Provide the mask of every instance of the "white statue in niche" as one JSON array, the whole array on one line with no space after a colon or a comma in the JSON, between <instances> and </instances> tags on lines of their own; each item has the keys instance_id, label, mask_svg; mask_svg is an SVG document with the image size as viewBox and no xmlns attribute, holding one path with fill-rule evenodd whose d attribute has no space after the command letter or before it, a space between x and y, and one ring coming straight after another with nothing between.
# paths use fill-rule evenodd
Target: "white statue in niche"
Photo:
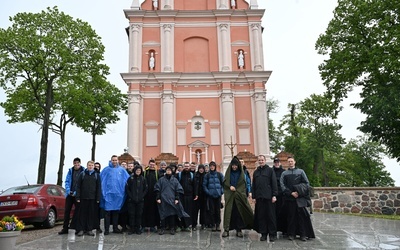
<instances>
[{"instance_id":1,"label":"white statue in niche","mask_svg":"<svg viewBox=\"0 0 400 250\"><path fill-rule=\"evenodd\" d=\"M156 11L158 8L158 0L152 0L153 2L153 6Z\"/></svg>"},{"instance_id":2,"label":"white statue in niche","mask_svg":"<svg viewBox=\"0 0 400 250\"><path fill-rule=\"evenodd\" d=\"M241 50L239 51L238 60L238 64L239 68L243 68L245 65L243 50Z\"/></svg>"},{"instance_id":3,"label":"white statue in niche","mask_svg":"<svg viewBox=\"0 0 400 250\"><path fill-rule=\"evenodd\" d=\"M236 7L236 0L231 0L231 7L234 8Z\"/></svg>"},{"instance_id":4,"label":"white statue in niche","mask_svg":"<svg viewBox=\"0 0 400 250\"><path fill-rule=\"evenodd\" d=\"M197 163L200 163L200 159L201 155L200 157L200 152L198 152L196 153L197 159Z\"/></svg>"},{"instance_id":5,"label":"white statue in niche","mask_svg":"<svg viewBox=\"0 0 400 250\"><path fill-rule=\"evenodd\" d=\"M150 54L149 63L149 67L152 71L155 67L155 63L154 52L152 52Z\"/></svg>"}]
</instances>

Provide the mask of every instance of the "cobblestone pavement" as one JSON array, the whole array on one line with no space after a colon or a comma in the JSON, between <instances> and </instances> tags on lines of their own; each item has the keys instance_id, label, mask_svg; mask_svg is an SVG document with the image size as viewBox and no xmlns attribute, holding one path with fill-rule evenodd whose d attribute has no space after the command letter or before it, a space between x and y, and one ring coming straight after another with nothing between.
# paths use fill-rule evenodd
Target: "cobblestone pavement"
<instances>
[{"instance_id":1,"label":"cobblestone pavement","mask_svg":"<svg viewBox=\"0 0 400 250\"><path fill-rule=\"evenodd\" d=\"M60 235L53 233L45 237L33 240L16 246L16 249L24 250L53 249L66 249L70 250L77 249L115 250L132 249L144 249L148 250L159 249L242 249L361 249L400 249L400 220L388 220L335 214L313 213L312 218L316 238L303 242L298 239L291 241L286 238L279 237L278 240L272 243L268 241L259 242L259 235L254 231L245 230L242 238L237 237L233 230L228 238L221 238L221 232L212 232L208 230L200 230L189 232L179 232L175 235L171 235L167 232L163 235L159 235L155 233L146 232L141 235L115 234L106 235L100 234L93 237L86 236L80 237L74 235L75 230L70 230L68 235Z\"/></svg>"}]
</instances>

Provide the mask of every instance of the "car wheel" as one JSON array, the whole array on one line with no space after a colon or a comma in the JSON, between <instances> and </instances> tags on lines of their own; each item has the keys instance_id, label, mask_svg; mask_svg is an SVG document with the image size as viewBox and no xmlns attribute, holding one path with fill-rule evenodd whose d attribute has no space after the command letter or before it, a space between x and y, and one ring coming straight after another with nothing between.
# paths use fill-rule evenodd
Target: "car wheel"
<instances>
[{"instance_id":1,"label":"car wheel","mask_svg":"<svg viewBox=\"0 0 400 250\"><path fill-rule=\"evenodd\" d=\"M51 228L55 226L56 220L56 211L55 213L54 209L50 208L48 213L47 216L46 220L43 223L44 227L49 228Z\"/></svg>"}]
</instances>

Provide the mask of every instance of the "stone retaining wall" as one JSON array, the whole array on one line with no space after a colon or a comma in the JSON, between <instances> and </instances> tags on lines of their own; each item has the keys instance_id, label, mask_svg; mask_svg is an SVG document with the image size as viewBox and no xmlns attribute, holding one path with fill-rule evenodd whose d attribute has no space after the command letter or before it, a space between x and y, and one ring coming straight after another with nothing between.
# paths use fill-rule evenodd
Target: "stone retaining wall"
<instances>
[{"instance_id":1,"label":"stone retaining wall","mask_svg":"<svg viewBox=\"0 0 400 250\"><path fill-rule=\"evenodd\" d=\"M335 188L317 187L314 190L314 195L312 198L313 210L319 212L355 213L372 214L400 215L400 187L368 187L364 188L356 187L339 187Z\"/></svg>"}]
</instances>

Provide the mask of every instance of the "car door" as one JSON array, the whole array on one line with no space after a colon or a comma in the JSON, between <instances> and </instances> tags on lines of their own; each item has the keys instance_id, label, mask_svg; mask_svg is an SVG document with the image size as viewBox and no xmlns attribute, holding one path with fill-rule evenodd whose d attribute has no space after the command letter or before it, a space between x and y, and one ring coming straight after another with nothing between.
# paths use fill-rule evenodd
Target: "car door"
<instances>
[{"instance_id":1,"label":"car door","mask_svg":"<svg viewBox=\"0 0 400 250\"><path fill-rule=\"evenodd\" d=\"M65 197L64 197L59 189L56 185L55 185L48 186L47 191L47 192L49 199L50 204L54 206L56 209L57 219L61 219L65 216L64 215Z\"/></svg>"}]
</instances>

